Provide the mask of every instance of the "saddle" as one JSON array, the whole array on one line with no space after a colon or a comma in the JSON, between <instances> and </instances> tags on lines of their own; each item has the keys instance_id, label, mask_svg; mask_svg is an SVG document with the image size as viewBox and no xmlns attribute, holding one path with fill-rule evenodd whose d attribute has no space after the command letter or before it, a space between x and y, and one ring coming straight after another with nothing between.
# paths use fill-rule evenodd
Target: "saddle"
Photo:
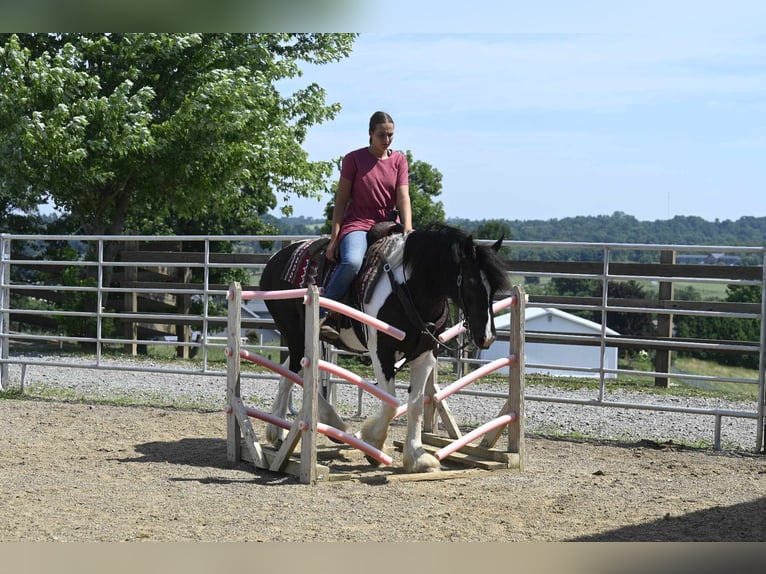
<instances>
[{"instance_id":1,"label":"saddle","mask_svg":"<svg viewBox=\"0 0 766 574\"><path fill-rule=\"evenodd\" d=\"M367 242L368 248L361 268L342 302L359 309L369 301L374 286L382 273L385 263L393 257L397 250L401 251L403 243L399 240L402 230L402 225L391 221L385 221L374 225L367 233ZM304 240L295 250L284 270L282 278L296 288L304 288L310 285L325 287L328 283L338 265L338 261L329 261L324 254L330 238L323 238Z\"/></svg>"},{"instance_id":2,"label":"saddle","mask_svg":"<svg viewBox=\"0 0 766 574\"><path fill-rule=\"evenodd\" d=\"M364 306L369 303L376 285L385 275L391 283L391 287L409 316L421 320L419 339L411 356L415 356L435 343L434 334L440 331L447 322L449 308L445 301L440 317L433 323L424 323L408 296L394 278L393 270L402 264L404 242L401 234L402 228L399 224L386 221L373 227L367 234L368 247L361 269L352 283L342 302L359 310L364 310ZM282 278L298 289L314 284L325 288L339 263L325 259L325 251L330 239L325 237L320 239L306 240L297 247L285 268ZM344 328L353 328L358 340L366 344L367 332L364 325L341 314L338 325ZM351 352L357 352L347 347L340 341L333 341L333 345ZM413 358L408 355L407 360Z\"/></svg>"}]
</instances>

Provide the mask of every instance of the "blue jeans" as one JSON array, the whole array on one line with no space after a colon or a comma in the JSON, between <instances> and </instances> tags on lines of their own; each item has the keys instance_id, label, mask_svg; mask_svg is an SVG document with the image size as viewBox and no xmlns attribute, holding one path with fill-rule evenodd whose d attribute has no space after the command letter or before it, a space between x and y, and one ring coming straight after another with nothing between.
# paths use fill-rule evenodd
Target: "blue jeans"
<instances>
[{"instance_id":1,"label":"blue jeans","mask_svg":"<svg viewBox=\"0 0 766 574\"><path fill-rule=\"evenodd\" d=\"M354 231L345 235L339 244L340 262L324 292L325 297L335 300L342 299L361 267L367 248L366 231ZM320 308L320 318L327 313L326 309Z\"/></svg>"}]
</instances>

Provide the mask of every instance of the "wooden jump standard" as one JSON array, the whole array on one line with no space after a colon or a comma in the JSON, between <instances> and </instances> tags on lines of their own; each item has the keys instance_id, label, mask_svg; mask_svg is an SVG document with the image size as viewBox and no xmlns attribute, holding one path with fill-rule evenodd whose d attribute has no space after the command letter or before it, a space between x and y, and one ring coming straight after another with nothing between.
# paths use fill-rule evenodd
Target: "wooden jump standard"
<instances>
[{"instance_id":1,"label":"wooden jump standard","mask_svg":"<svg viewBox=\"0 0 766 574\"><path fill-rule=\"evenodd\" d=\"M353 436L318 422L317 401L319 382L318 369L327 370L361 387L387 403L396 406L400 401L376 386L337 366L319 359L318 314L320 303L340 312L344 312L398 338L404 338L404 333L391 326L339 303L321 298L316 287L274 292L243 292L236 281L230 287L228 298L227 399L227 458L232 462L247 460L257 468L295 475L305 484L315 484L319 481L332 480L328 467L317 463L316 433L321 432L361 450L385 465L391 465L391 457ZM514 287L514 295L493 305L494 313L510 305L516 308L511 320L510 356L492 362L441 390L436 383L436 373L429 382L427 390L423 442L440 461L446 459L470 466L488 469L510 468L523 470L525 466L523 399L524 392L523 361L524 305L526 298L521 288ZM247 298L273 299L303 297L307 306L306 321L306 355L302 360L303 378L268 359L241 349L241 301ZM240 395L240 358L259 363L303 386L303 407L293 423L244 405ZM480 377L505 366L509 366L509 397L497 417L467 434L462 435L444 399ZM258 418L290 430L279 451L260 444L249 418ZM506 426L508 430L508 445L505 452L494 447ZM438 436L433 432L439 415L451 439ZM442 333L440 338L445 341L459 334L463 329L460 324ZM299 440L301 444L299 461L292 457ZM406 404L398 408L396 417L406 414ZM481 436L485 437L477 447L469 444ZM401 442L394 445L401 449Z\"/></svg>"}]
</instances>

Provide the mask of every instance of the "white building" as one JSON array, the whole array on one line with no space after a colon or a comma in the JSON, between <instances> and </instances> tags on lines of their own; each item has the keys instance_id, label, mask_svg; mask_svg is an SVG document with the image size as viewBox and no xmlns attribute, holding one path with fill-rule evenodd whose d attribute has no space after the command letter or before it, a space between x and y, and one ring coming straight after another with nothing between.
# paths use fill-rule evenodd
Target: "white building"
<instances>
[{"instance_id":1,"label":"white building","mask_svg":"<svg viewBox=\"0 0 766 574\"><path fill-rule=\"evenodd\" d=\"M599 377L598 371L590 372L566 369L560 367L571 367L591 369L599 369L601 347L572 344L536 343L525 343L525 373L541 373L556 376L587 377ZM525 315L525 327L527 332L534 331L545 333L554 333L600 335L602 328L600 324L554 308L527 308ZM491 360L507 356L509 352L509 343L507 337L499 333L498 338L488 349L480 351L480 359ZM618 362L618 347L605 347L604 368L616 370ZM496 331L509 331L510 313L495 318ZM614 330L606 328L606 335L619 335ZM616 378L614 373L606 373L605 378ZM529 365L550 365L550 367L533 367ZM496 371L508 373L507 368Z\"/></svg>"},{"instance_id":2,"label":"white building","mask_svg":"<svg viewBox=\"0 0 766 574\"><path fill-rule=\"evenodd\" d=\"M260 299L253 299L243 302L242 309L242 318L249 317L255 319L272 319L271 314L267 308L264 300ZM264 345L271 344L280 345L280 333L276 328L272 329L257 329L259 337L258 345Z\"/></svg>"}]
</instances>

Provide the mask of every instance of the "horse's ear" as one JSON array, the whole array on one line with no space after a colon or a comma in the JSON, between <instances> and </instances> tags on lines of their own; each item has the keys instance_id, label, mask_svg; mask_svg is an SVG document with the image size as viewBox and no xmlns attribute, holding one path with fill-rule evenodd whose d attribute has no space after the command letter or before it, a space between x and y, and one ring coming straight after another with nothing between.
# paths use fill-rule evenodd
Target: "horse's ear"
<instances>
[{"instance_id":1,"label":"horse's ear","mask_svg":"<svg viewBox=\"0 0 766 574\"><path fill-rule=\"evenodd\" d=\"M492 249L497 253L500 249L502 245L502 243L504 239L504 232L499 239L492 245Z\"/></svg>"}]
</instances>

